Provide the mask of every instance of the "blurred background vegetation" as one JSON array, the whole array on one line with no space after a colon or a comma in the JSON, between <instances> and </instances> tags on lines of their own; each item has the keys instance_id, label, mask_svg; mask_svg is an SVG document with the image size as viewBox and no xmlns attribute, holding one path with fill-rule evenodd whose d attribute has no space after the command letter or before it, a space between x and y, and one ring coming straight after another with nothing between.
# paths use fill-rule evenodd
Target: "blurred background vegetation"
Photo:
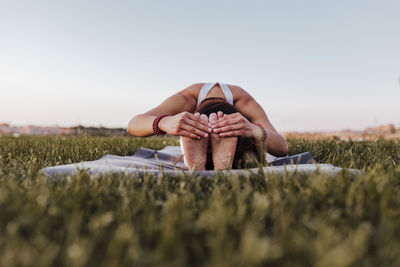
<instances>
[{"instance_id":1,"label":"blurred background vegetation","mask_svg":"<svg viewBox=\"0 0 400 267\"><path fill-rule=\"evenodd\" d=\"M0 137L0 266L189 266L400 266L400 140L354 141L289 139L290 154L310 151L318 163L331 163L337 166L362 169L362 173L354 175L344 171L334 176L324 173L285 175L257 173L249 177L219 174L210 179L194 175L160 176L114 174L90 176L83 172L55 180L40 173L40 169L47 166L97 159L106 154L131 155L140 147L159 149L167 145L178 145L178 138L147 138L76 136L42 137Z\"/></svg>"}]
</instances>

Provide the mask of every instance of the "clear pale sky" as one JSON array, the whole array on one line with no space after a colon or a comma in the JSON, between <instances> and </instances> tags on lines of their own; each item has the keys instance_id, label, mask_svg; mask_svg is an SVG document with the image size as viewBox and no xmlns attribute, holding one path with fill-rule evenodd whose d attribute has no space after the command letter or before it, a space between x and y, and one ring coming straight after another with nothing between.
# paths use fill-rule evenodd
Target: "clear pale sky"
<instances>
[{"instance_id":1,"label":"clear pale sky","mask_svg":"<svg viewBox=\"0 0 400 267\"><path fill-rule=\"evenodd\" d=\"M215 81L239 85L250 93L264 108L274 126L280 131L330 130L348 128L357 129L390 122L400 124L400 0L372 1L367 0L307 1L173 1L83 1L0 0L0 123L69 126L80 124L93 126L126 127L130 118L155 106L169 96L193 83Z\"/></svg>"}]
</instances>

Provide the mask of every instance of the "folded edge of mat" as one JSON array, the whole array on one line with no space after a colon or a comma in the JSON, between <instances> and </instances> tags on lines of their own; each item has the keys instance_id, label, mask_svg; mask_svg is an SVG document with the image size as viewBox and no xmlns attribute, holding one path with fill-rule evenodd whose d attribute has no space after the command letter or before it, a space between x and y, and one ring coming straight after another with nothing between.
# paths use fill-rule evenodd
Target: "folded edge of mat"
<instances>
[{"instance_id":1,"label":"folded edge of mat","mask_svg":"<svg viewBox=\"0 0 400 267\"><path fill-rule=\"evenodd\" d=\"M89 174L105 174L110 173L133 174L138 174L149 173L157 176L161 173L176 175L184 174L185 175L199 175L205 177L211 177L221 173L226 174L234 174L248 176L253 173L257 173L261 170L258 168L214 171L191 171L178 169L174 170L162 169L149 169L129 168L118 166L109 167L102 165L96 165L86 168L80 168L83 166L76 166L72 164L63 168L53 167L48 167L41 170L45 173L55 178L59 175L73 175L81 170L85 171ZM304 173L312 173L317 171L329 173L333 175L343 170L342 168L334 166L330 164L299 164L295 165L287 165L263 167L261 171L267 174L270 173L287 174L291 175L297 172ZM350 169L345 169L352 173L358 173L360 170Z\"/></svg>"},{"instance_id":2,"label":"folded edge of mat","mask_svg":"<svg viewBox=\"0 0 400 267\"><path fill-rule=\"evenodd\" d=\"M133 156L124 156L106 155L97 160L64 165L47 167L41 170L46 174L54 177L60 174L73 174L81 170L85 170L90 174L100 174L113 172L116 173L123 173L134 174L147 172L157 175L161 172L169 174L193 174L193 172L188 171L182 160L180 146L167 146L160 150L155 150L144 148L140 148ZM261 169L266 173L272 172L284 174L284 173L305 172L310 173L318 170L333 173L337 173L343 169L329 164L316 164L310 152L304 152L296 155L281 157L270 157L269 165ZM260 171L259 167L251 169L242 169L224 170L221 172L245 175ZM208 170L210 171L196 171L200 176L213 176L221 171ZM358 170L349 169L351 173Z\"/></svg>"}]
</instances>

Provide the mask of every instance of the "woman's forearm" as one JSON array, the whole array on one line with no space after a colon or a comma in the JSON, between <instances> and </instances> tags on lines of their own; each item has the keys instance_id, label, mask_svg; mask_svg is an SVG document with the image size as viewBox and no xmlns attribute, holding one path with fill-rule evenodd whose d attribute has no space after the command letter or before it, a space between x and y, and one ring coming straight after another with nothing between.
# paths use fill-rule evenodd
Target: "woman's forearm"
<instances>
[{"instance_id":1,"label":"woman's forearm","mask_svg":"<svg viewBox=\"0 0 400 267\"><path fill-rule=\"evenodd\" d=\"M158 128L162 131L171 135L178 136L185 136L197 139L203 137L208 137L209 129L208 121L200 120L200 114L197 116L188 112L184 111L175 115L169 115L161 118L158 122ZM135 136L142 137L149 136L154 134L153 129L153 123L157 116L145 114L141 114L136 116L129 122L127 130L128 133Z\"/></svg>"},{"instance_id":2,"label":"woman's forearm","mask_svg":"<svg viewBox=\"0 0 400 267\"><path fill-rule=\"evenodd\" d=\"M284 137L278 133L277 132L273 132L269 131L271 132L267 132L267 137L265 143L265 147L267 148L267 152L275 156L286 156L288 153L288 145Z\"/></svg>"},{"instance_id":3,"label":"woman's forearm","mask_svg":"<svg viewBox=\"0 0 400 267\"><path fill-rule=\"evenodd\" d=\"M269 131L264 129L263 131L258 125L252 124L251 126L253 127L252 132L252 136L259 142L261 142L264 137L266 133L266 137L264 141L264 147L267 151L269 153L275 156L286 156L288 152L288 146L286 141L284 137L278 133L274 131Z\"/></svg>"},{"instance_id":4,"label":"woman's forearm","mask_svg":"<svg viewBox=\"0 0 400 267\"><path fill-rule=\"evenodd\" d=\"M149 136L154 134L152 126L153 122L156 117L156 116L152 115L140 114L131 119L128 124L127 132L132 135L134 136L141 137Z\"/></svg>"}]
</instances>

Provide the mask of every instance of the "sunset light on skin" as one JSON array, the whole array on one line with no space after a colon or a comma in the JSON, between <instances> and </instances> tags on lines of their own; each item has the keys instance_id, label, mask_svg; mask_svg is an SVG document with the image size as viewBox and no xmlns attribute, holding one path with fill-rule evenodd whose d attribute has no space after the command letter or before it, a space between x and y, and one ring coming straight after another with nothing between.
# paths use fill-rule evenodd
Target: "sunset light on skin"
<instances>
[{"instance_id":1,"label":"sunset light on skin","mask_svg":"<svg viewBox=\"0 0 400 267\"><path fill-rule=\"evenodd\" d=\"M334 130L347 128L358 129L385 123L400 124L400 83L400 68L399 1L284 1L77 1L6 1L0 1L0 123L71 126L81 124L89 126L126 127L130 118L155 106L171 95L194 83L217 82L239 85L247 91L262 105L273 124L280 131Z\"/></svg>"}]
</instances>

